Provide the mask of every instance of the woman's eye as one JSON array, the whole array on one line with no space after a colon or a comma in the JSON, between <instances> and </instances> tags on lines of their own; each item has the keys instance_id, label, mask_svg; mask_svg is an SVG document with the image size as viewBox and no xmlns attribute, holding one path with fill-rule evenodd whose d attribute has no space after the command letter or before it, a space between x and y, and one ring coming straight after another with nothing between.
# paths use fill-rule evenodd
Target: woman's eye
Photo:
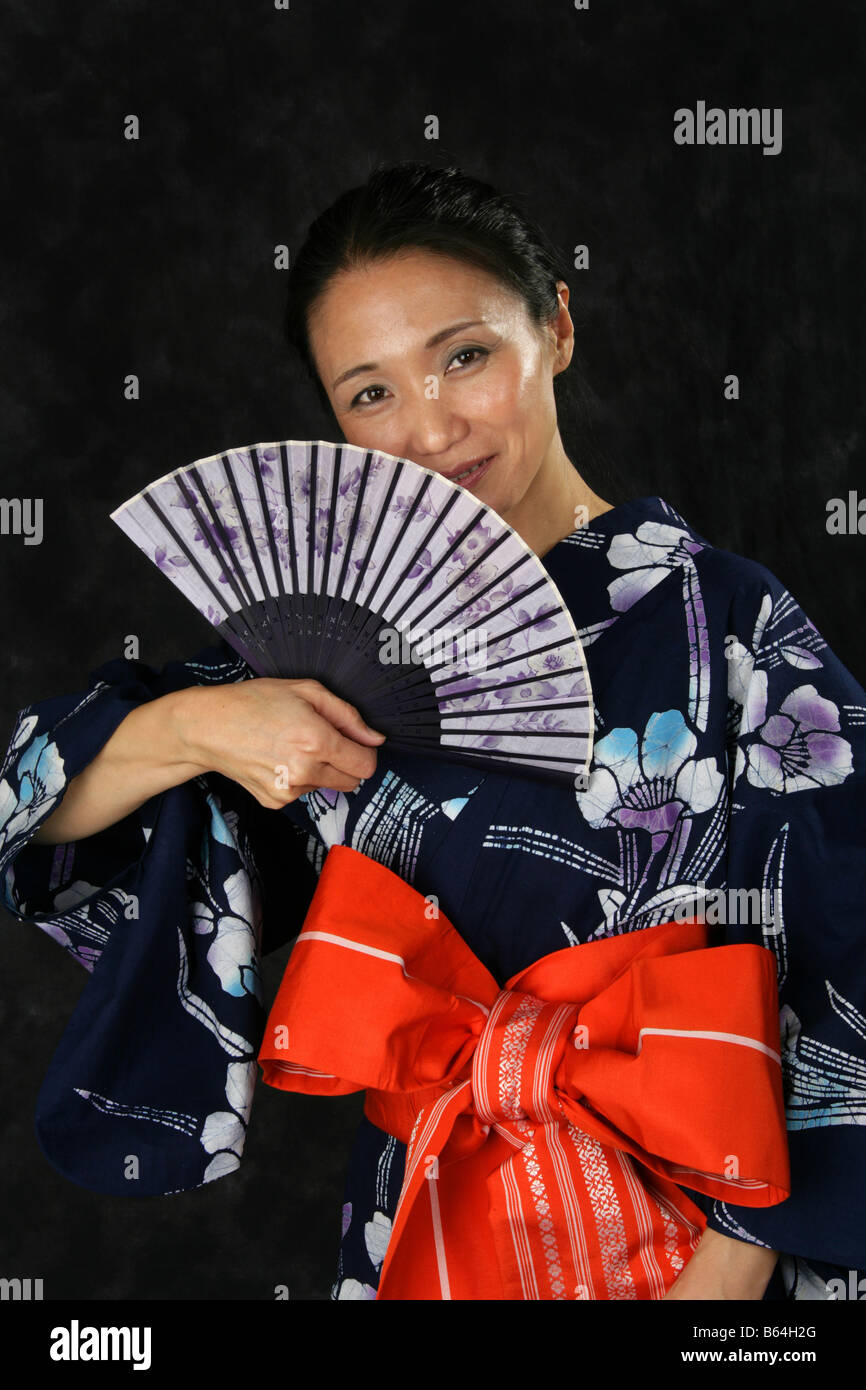
<instances>
[{"instance_id":1,"label":"woman's eye","mask_svg":"<svg viewBox=\"0 0 866 1390\"><path fill-rule=\"evenodd\" d=\"M464 357L468 354L479 354L482 356L488 356L488 350L480 347L468 347L460 350L450 359L449 366L453 363ZM464 365L471 365L471 362L462 364Z\"/></svg>"},{"instance_id":2,"label":"woman's eye","mask_svg":"<svg viewBox=\"0 0 866 1390\"><path fill-rule=\"evenodd\" d=\"M351 407L355 407L356 405L373 404L379 403L377 400L367 401L361 399L370 392L383 391L386 389L380 386L371 386L358 393L351 401Z\"/></svg>"}]
</instances>

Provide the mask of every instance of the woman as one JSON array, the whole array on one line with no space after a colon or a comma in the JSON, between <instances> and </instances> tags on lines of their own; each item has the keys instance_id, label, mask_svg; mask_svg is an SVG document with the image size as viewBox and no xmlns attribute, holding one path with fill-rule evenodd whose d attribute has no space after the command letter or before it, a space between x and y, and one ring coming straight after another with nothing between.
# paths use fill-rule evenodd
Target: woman
<instances>
[{"instance_id":1,"label":"woman","mask_svg":"<svg viewBox=\"0 0 866 1390\"><path fill-rule=\"evenodd\" d=\"M291 272L287 331L347 442L402 456L455 480L502 515L541 558L571 610L584 646L595 705L596 739L590 781L575 791L392 752L355 710L316 682L257 679L224 643L157 673L136 661L102 666L84 694L44 701L20 712L0 782L0 865L7 909L49 931L93 973L40 1092L36 1127L46 1156L74 1181L103 1192L172 1192L220 1177L240 1163L263 1025L257 960L298 933L329 847L350 845L435 899L499 983L552 952L665 923L683 901L711 895L725 941L765 944L777 957L792 1196L762 1211L690 1194L707 1218L693 1228L692 1257L666 1271L666 1298L828 1297L827 1282L863 1265L865 1226L859 1190L866 1072L866 996L859 947L866 694L766 567L715 548L658 496L612 503L598 496L565 455L553 387L574 351L567 287L550 245L507 198L460 172L411 163L377 171L315 221ZM405 1169L405 1144L364 1117L350 1161L335 1298L374 1298ZM634 1298L628 1268L621 1268L587 1296ZM777 910L749 918L740 895L770 890ZM276 783L276 766L288 766L288 789Z\"/></svg>"}]
</instances>

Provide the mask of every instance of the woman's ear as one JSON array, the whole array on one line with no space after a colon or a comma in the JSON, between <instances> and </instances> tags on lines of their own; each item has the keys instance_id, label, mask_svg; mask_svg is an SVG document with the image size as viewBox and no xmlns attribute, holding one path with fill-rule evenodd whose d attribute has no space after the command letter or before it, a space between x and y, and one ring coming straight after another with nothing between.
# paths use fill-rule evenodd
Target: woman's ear
<instances>
[{"instance_id":1,"label":"woman's ear","mask_svg":"<svg viewBox=\"0 0 866 1390\"><path fill-rule=\"evenodd\" d=\"M565 282L560 280L557 284L559 303L559 310L549 324L554 340L553 370L555 375L564 370L569 364L573 355L574 341L574 326L568 309L569 287Z\"/></svg>"}]
</instances>

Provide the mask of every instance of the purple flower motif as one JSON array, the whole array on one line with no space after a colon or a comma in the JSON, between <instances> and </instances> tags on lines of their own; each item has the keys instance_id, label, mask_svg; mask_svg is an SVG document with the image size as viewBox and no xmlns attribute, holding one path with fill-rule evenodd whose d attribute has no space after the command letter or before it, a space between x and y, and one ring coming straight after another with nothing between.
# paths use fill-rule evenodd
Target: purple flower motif
<instances>
[{"instance_id":1,"label":"purple flower motif","mask_svg":"<svg viewBox=\"0 0 866 1390\"><path fill-rule=\"evenodd\" d=\"M482 564L476 569L461 576L459 572L450 574L447 579L459 606L471 600L471 606L466 609L461 609L461 621L468 622L490 611L496 602L493 591L487 588L496 577L496 567L491 564ZM486 593L479 592L486 589Z\"/></svg>"},{"instance_id":2,"label":"purple flower motif","mask_svg":"<svg viewBox=\"0 0 866 1390\"><path fill-rule=\"evenodd\" d=\"M454 590L455 595L458 599L459 614L457 620L461 626L467 628L476 623L490 611L492 605L489 596L484 597L466 605L465 607L461 606L466 597L465 593L461 594L458 590Z\"/></svg>"},{"instance_id":3,"label":"purple flower motif","mask_svg":"<svg viewBox=\"0 0 866 1390\"><path fill-rule=\"evenodd\" d=\"M366 1223L364 1229L365 1243L370 1260L374 1267L379 1269L383 1262L391 1234L392 1220L383 1211L377 1210L373 1213L372 1220Z\"/></svg>"},{"instance_id":4,"label":"purple flower motif","mask_svg":"<svg viewBox=\"0 0 866 1390\"><path fill-rule=\"evenodd\" d=\"M779 794L839 784L854 771L851 745L840 734L839 710L833 702L820 696L814 685L803 685L791 692L780 705L777 713L770 716L757 731L758 737L744 749L738 746L735 766L734 783L745 767L750 784Z\"/></svg>"},{"instance_id":5,"label":"purple flower motif","mask_svg":"<svg viewBox=\"0 0 866 1390\"><path fill-rule=\"evenodd\" d=\"M705 547L680 527L648 521L640 524L634 534L618 534L613 537L608 548L608 562L618 568L631 571L608 585L611 606L618 614L627 611L673 571L680 570L688 632L690 680L687 712L694 727L705 731L709 716L709 634L695 558Z\"/></svg>"},{"instance_id":6,"label":"purple flower motif","mask_svg":"<svg viewBox=\"0 0 866 1390\"><path fill-rule=\"evenodd\" d=\"M336 1296L336 1300L375 1300L377 1295L376 1288L366 1283L361 1282L353 1278L345 1278L340 1281L339 1289Z\"/></svg>"},{"instance_id":7,"label":"purple flower motif","mask_svg":"<svg viewBox=\"0 0 866 1390\"><path fill-rule=\"evenodd\" d=\"M480 686L484 677L480 676L464 676L457 680L444 682L442 689L442 709L444 713L449 710L448 702L454 697L467 693L476 691ZM467 708L467 702L460 700L455 704L453 712L461 712ZM474 703L471 708L476 708Z\"/></svg>"},{"instance_id":8,"label":"purple flower motif","mask_svg":"<svg viewBox=\"0 0 866 1390\"><path fill-rule=\"evenodd\" d=\"M533 669L541 673L555 674L562 670L567 669L570 663L570 654L561 648L531 656L531 662Z\"/></svg>"},{"instance_id":9,"label":"purple flower motif","mask_svg":"<svg viewBox=\"0 0 866 1390\"><path fill-rule=\"evenodd\" d=\"M167 551L164 545L159 545L155 547L153 558L154 562L162 572L169 574L172 568L189 566L189 561L182 555L175 555L169 556Z\"/></svg>"},{"instance_id":10,"label":"purple flower motif","mask_svg":"<svg viewBox=\"0 0 866 1390\"><path fill-rule=\"evenodd\" d=\"M218 551L225 549L227 542L232 548L236 545L241 534L240 526L222 523L219 529L213 520L208 519L206 523L197 525L193 535L193 540L200 544L207 544L205 537L209 537L211 545Z\"/></svg>"},{"instance_id":11,"label":"purple flower motif","mask_svg":"<svg viewBox=\"0 0 866 1390\"><path fill-rule=\"evenodd\" d=\"M433 520L439 513L438 506L431 502L430 496L423 497L413 515L413 523L428 519ZM407 495L397 494L392 500L390 511L396 516L406 516L415 502L416 493L412 493Z\"/></svg>"},{"instance_id":12,"label":"purple flower motif","mask_svg":"<svg viewBox=\"0 0 866 1390\"><path fill-rule=\"evenodd\" d=\"M540 603L533 613L523 607L516 610L516 615L521 622L532 622L534 631L544 631L554 627L556 622L556 615L538 618L537 614L544 612L544 604Z\"/></svg>"},{"instance_id":13,"label":"purple flower motif","mask_svg":"<svg viewBox=\"0 0 866 1390\"><path fill-rule=\"evenodd\" d=\"M489 544L492 534L492 527L481 524L476 526L464 541L463 546L467 553L467 558L471 560L475 558L474 552L486 548Z\"/></svg>"},{"instance_id":14,"label":"purple flower motif","mask_svg":"<svg viewBox=\"0 0 866 1390\"><path fill-rule=\"evenodd\" d=\"M424 549L408 572L407 578L415 578L432 567L432 555L430 549Z\"/></svg>"},{"instance_id":15,"label":"purple flower motif","mask_svg":"<svg viewBox=\"0 0 866 1390\"><path fill-rule=\"evenodd\" d=\"M495 750L502 741L502 735L487 735L482 738L480 745L474 740L471 741L471 746L475 747L479 746L484 749L490 749Z\"/></svg>"},{"instance_id":16,"label":"purple flower motif","mask_svg":"<svg viewBox=\"0 0 866 1390\"><path fill-rule=\"evenodd\" d=\"M501 706L530 702L537 703L558 697L562 693L557 685L548 680L538 678L538 673L532 670L523 670L519 674L528 684L514 684L493 692Z\"/></svg>"},{"instance_id":17,"label":"purple flower motif","mask_svg":"<svg viewBox=\"0 0 866 1390\"><path fill-rule=\"evenodd\" d=\"M525 686L520 688L520 695L522 700L553 698L556 692L556 687L549 682L544 682L531 686Z\"/></svg>"},{"instance_id":18,"label":"purple flower motif","mask_svg":"<svg viewBox=\"0 0 866 1390\"><path fill-rule=\"evenodd\" d=\"M681 528L658 522L642 522L635 532L615 535L610 542L607 558L610 564L619 569L633 571L610 583L608 589L612 608L620 613L626 611L683 562L684 557L696 555L705 547L692 540L688 533Z\"/></svg>"},{"instance_id":19,"label":"purple flower motif","mask_svg":"<svg viewBox=\"0 0 866 1390\"><path fill-rule=\"evenodd\" d=\"M355 497L359 491L361 476L361 467L355 467L352 471L344 475L341 480L339 485L338 492L340 496L348 496Z\"/></svg>"}]
</instances>

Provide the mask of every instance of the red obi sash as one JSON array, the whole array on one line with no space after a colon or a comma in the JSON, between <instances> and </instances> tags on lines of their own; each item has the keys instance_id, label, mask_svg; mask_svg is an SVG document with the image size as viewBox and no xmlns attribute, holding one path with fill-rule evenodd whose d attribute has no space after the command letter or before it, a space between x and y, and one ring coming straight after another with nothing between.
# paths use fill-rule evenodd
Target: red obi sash
<instances>
[{"instance_id":1,"label":"red obi sash","mask_svg":"<svg viewBox=\"0 0 866 1390\"><path fill-rule=\"evenodd\" d=\"M745 1206L766 1207L787 1199L790 1181L781 1067L775 956L763 945L708 946L705 925L678 921L554 951L511 978L502 990L440 910L388 868L345 845L331 848L269 1017L259 1059L265 1083L287 1090L335 1096L366 1088L365 1115L408 1145L404 1181L379 1279L379 1299L661 1299L694 1252L707 1220L677 1184Z\"/></svg>"}]
</instances>

